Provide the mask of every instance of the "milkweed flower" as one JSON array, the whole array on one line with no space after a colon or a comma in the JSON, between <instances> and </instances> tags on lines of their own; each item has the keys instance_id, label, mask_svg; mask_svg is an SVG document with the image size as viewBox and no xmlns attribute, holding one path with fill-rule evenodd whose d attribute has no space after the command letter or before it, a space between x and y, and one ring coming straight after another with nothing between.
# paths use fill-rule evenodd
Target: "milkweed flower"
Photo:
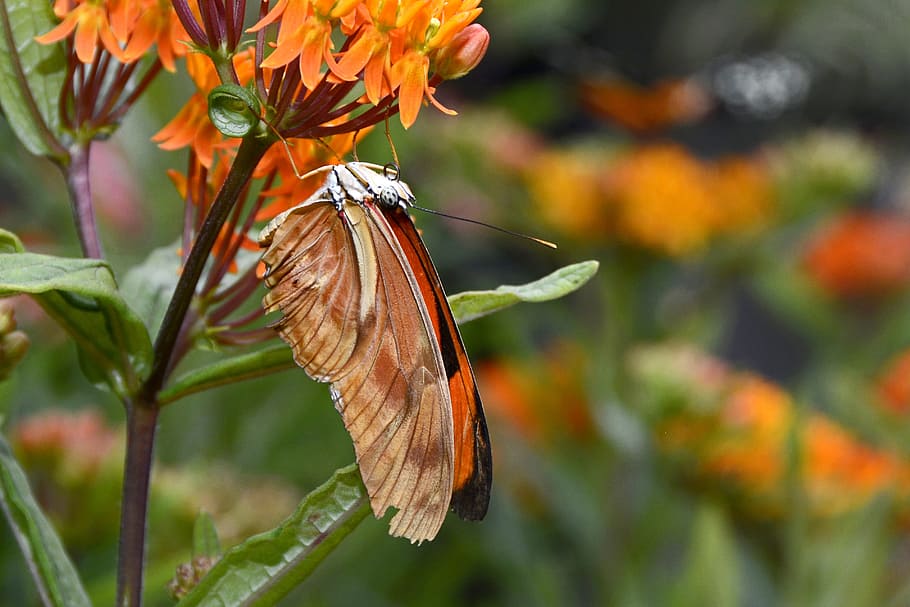
<instances>
[{"instance_id":1,"label":"milkweed flower","mask_svg":"<svg viewBox=\"0 0 910 607\"><path fill-rule=\"evenodd\" d=\"M49 44L72 37L75 55L80 62L87 64L94 62L96 53L103 49L120 63L131 63L143 57L153 45L157 45L159 59L166 69L174 71L176 57L184 55L187 47L181 42L188 39L169 1L163 0L74 0L56 0L53 13L63 20L55 28L35 38L39 43Z\"/></svg>"},{"instance_id":2,"label":"milkweed flower","mask_svg":"<svg viewBox=\"0 0 910 607\"><path fill-rule=\"evenodd\" d=\"M789 475L794 474L806 496L810 514L821 519L860 509L881 493L892 494L905 512L910 505L910 461L899 452L861 440L829 416L810 409L798 414L795 399L783 388L750 372L735 370L707 354L689 345L640 346L629 358L629 368L639 383L640 406L646 411L655 439L665 457L679 465L680 471L704 485L714 486L754 517L771 518L781 515L787 507Z\"/></svg>"},{"instance_id":3,"label":"milkweed flower","mask_svg":"<svg viewBox=\"0 0 910 607\"><path fill-rule=\"evenodd\" d=\"M68 58L67 71L60 107L64 125L78 141L86 142L98 136L109 134L162 68L174 72L176 58L185 54L187 49L184 41L188 39L170 3L165 0L55 0L54 13L63 20L54 28L35 38L40 44L54 44L65 40ZM137 74L138 61L147 56L153 45L157 48L156 60Z\"/></svg>"},{"instance_id":4,"label":"milkweed flower","mask_svg":"<svg viewBox=\"0 0 910 607\"><path fill-rule=\"evenodd\" d=\"M259 32L268 26L277 25L278 32L274 50L261 63L262 67L274 69L296 64L302 82L307 89L314 89L328 74L343 81L364 80L366 100L378 106L382 99L391 95L397 95L402 123L406 128L413 124L425 99L444 112L453 113L435 100L434 91L439 81L459 77L472 70L486 51L489 35L480 25L469 27L480 13L479 0L467 0L448 2L420 0L282 0L248 31ZM336 52L332 36L335 29L348 38L343 47Z\"/></svg>"},{"instance_id":5,"label":"milkweed flower","mask_svg":"<svg viewBox=\"0 0 910 607\"><path fill-rule=\"evenodd\" d=\"M719 237L758 231L767 225L777 208L769 172L757 158L732 156L712 161L700 160L681 146L673 144L652 144L623 150L587 145L552 149L538 154L524 170L538 213L547 221L567 234L584 239L614 240L669 256L679 258L697 254ZM573 200L573 214L566 213L552 200Z\"/></svg>"},{"instance_id":6,"label":"milkweed flower","mask_svg":"<svg viewBox=\"0 0 910 607\"><path fill-rule=\"evenodd\" d=\"M836 297L880 297L906 288L910 283L910 218L894 213L880 212L849 212L833 218L817 230L810 238L803 255L803 265L809 275L823 290Z\"/></svg>"},{"instance_id":7,"label":"milkweed flower","mask_svg":"<svg viewBox=\"0 0 910 607\"><path fill-rule=\"evenodd\" d=\"M184 230L183 253L189 248L236 155L242 138L227 136L212 125L210 93L221 85L244 87L246 100L235 99L252 127L274 142L259 158L251 178L262 181L251 207L236 207L217 237L211 253L216 261L198 295L204 299L209 295L226 303L208 318L220 322L241 300L241 293L252 293L249 271L232 284L243 283L235 297L214 292L225 272L239 270L234 256L244 249L257 248L248 234L255 222L267 220L305 199L317 185L296 178L310 169L338 159L352 147L355 137L399 110L406 127L413 123L423 98L434 104L433 89L442 79L462 76L477 64L487 48L488 33L473 21L480 12L478 0L456 2L349 0L280 0L271 7L261 2L258 22L244 30L245 1L173 0L175 14L198 52L188 56L187 67L197 89L177 116L152 138L165 150L190 149L190 160L186 174L171 172L171 177L187 205L188 227ZM255 44L242 48L242 33L255 34ZM355 87L363 82L363 93L358 96ZM229 337L227 332L218 332L217 339Z\"/></svg>"},{"instance_id":8,"label":"milkweed flower","mask_svg":"<svg viewBox=\"0 0 910 607\"><path fill-rule=\"evenodd\" d=\"M127 7L125 2L113 7L115 12L112 17L108 3L87 2L83 1L73 6L69 0L56 0L54 7L55 15L62 19L60 24L48 32L36 38L39 43L48 44L60 41L72 35L76 57L83 63L92 63L99 42L104 49L114 57L120 60L125 58L121 45L122 41L114 34L111 21L130 20L123 15Z\"/></svg>"},{"instance_id":9,"label":"milkweed flower","mask_svg":"<svg viewBox=\"0 0 910 607\"><path fill-rule=\"evenodd\" d=\"M905 350L896 356L889 362L884 370L878 377L876 381L876 389L878 400L883 408L894 414L903 416L910 412L910 350Z\"/></svg>"}]
</instances>

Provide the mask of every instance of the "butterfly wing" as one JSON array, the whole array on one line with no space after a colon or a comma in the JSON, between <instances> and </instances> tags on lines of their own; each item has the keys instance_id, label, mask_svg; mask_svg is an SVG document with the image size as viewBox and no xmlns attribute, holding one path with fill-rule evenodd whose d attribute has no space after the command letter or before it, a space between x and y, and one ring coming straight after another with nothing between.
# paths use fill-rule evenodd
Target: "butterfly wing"
<instances>
[{"instance_id":1,"label":"butterfly wing","mask_svg":"<svg viewBox=\"0 0 910 607\"><path fill-rule=\"evenodd\" d=\"M260 244L268 247L262 258L269 268L265 283L271 290L262 301L267 312L279 310L284 314L276 325L281 337L292 347L295 360L315 380L331 383L332 397L354 442L355 452L375 516L381 517L389 506L399 509L391 522L390 534L418 541L435 537L449 507L453 483L453 446L451 408L444 364L435 341L431 320L409 266L409 261L381 217L373 210L348 200L339 212L325 195L318 194L286 215L281 222L266 229Z\"/></svg>"},{"instance_id":2,"label":"butterfly wing","mask_svg":"<svg viewBox=\"0 0 910 607\"><path fill-rule=\"evenodd\" d=\"M431 318L447 375L452 407L455 458L453 491L451 506L460 517L467 520L481 520L485 516L489 504L492 480L492 461L489 437L481 401L472 369L440 279L427 250L412 220L405 210L400 207L383 212L407 259Z\"/></svg>"}]
</instances>

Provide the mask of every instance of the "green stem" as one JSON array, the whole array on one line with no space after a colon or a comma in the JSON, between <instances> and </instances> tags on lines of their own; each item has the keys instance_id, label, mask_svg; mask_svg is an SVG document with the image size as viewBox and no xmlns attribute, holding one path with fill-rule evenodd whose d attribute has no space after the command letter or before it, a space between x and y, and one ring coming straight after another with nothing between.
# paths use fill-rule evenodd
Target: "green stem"
<instances>
[{"instance_id":1,"label":"green stem","mask_svg":"<svg viewBox=\"0 0 910 607\"><path fill-rule=\"evenodd\" d=\"M243 139L231 169L199 231L185 264L164 318L155 343L153 367L140 392L141 399L145 402L155 402L155 395L163 385L170 365L174 347L207 260L223 224L249 180L258 162L271 144L271 140L253 137Z\"/></svg>"}]
</instances>

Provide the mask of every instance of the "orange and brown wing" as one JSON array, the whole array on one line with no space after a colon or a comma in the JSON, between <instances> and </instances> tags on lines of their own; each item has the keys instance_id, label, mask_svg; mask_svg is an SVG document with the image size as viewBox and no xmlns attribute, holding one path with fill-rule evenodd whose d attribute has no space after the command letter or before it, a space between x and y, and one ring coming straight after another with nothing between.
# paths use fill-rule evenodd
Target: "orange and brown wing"
<instances>
[{"instance_id":1,"label":"orange and brown wing","mask_svg":"<svg viewBox=\"0 0 910 607\"><path fill-rule=\"evenodd\" d=\"M449 396L444 364L437 348L430 320L403 253L381 219L377 221L370 210L350 201L339 213L330 202L311 201L295 209L276 227L268 231L262 245L269 247L262 258L269 268L265 283L271 290L262 302L267 311L279 310L284 314L276 325L282 338L292 347L296 362L315 380L331 383L332 397L354 442L355 452L375 516L381 517L389 506L399 509L391 522L390 533L416 541L432 539L441 527L451 499L454 456Z\"/></svg>"},{"instance_id":2,"label":"orange and brown wing","mask_svg":"<svg viewBox=\"0 0 910 607\"><path fill-rule=\"evenodd\" d=\"M490 442L480 397L472 369L438 274L410 216L402 208L384 213L407 258L432 321L446 371L452 404L455 460L453 492L451 506L460 517L467 520L482 520L488 509L492 480L492 460Z\"/></svg>"}]
</instances>

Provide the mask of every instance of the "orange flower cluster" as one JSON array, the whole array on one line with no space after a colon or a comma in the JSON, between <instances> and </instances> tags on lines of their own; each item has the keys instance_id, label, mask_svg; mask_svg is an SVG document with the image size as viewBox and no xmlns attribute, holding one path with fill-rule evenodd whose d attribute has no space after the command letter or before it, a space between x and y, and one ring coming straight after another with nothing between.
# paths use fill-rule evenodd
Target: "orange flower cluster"
<instances>
[{"instance_id":1,"label":"orange flower cluster","mask_svg":"<svg viewBox=\"0 0 910 607\"><path fill-rule=\"evenodd\" d=\"M143 57L155 45L162 65L169 71L175 71L175 58L185 55L187 48L184 42L189 39L178 19L169 0L54 0L54 11L56 16L62 19L61 24L35 39L42 44L50 44L64 39L72 35L75 53L81 63L92 63L99 45L121 63L132 63Z\"/></svg>"},{"instance_id":2,"label":"orange flower cluster","mask_svg":"<svg viewBox=\"0 0 910 607\"><path fill-rule=\"evenodd\" d=\"M910 282L910 218L892 213L850 212L832 220L815 234L806 248L803 260L807 272L824 290L834 295L844 297L874 297L890 294L907 287Z\"/></svg>"},{"instance_id":3,"label":"orange flower cluster","mask_svg":"<svg viewBox=\"0 0 910 607\"><path fill-rule=\"evenodd\" d=\"M485 408L489 415L502 420L515 429L522 438L536 444L544 444L560 438L589 439L593 436L593 423L587 397L583 394L581 376L587 366L585 354L568 343L552 349L543 359L523 361L500 359L483 363L477 369L477 376L484 398Z\"/></svg>"},{"instance_id":4,"label":"orange flower cluster","mask_svg":"<svg viewBox=\"0 0 910 607\"><path fill-rule=\"evenodd\" d=\"M470 25L480 13L480 0L441 1L413 0L281 0L249 31L257 31L273 23L280 23L275 49L262 63L263 68L275 68L297 63L304 86L312 90L324 76L322 69L324 64L333 77L346 81L357 80L362 72L366 97L375 105L384 97L397 92L402 124L407 127L414 123L424 97L445 113L453 113L435 100L429 74L434 73L441 79L456 79L471 70L485 53L490 37L480 25ZM337 54L332 35L336 27L348 40Z\"/></svg>"},{"instance_id":5,"label":"orange flower cluster","mask_svg":"<svg viewBox=\"0 0 910 607\"><path fill-rule=\"evenodd\" d=\"M862 442L830 418L813 411L800 415L790 395L778 386L749 373L733 371L704 353L687 346L658 346L639 350L632 358L632 371L641 381L653 422L654 435L665 455L682 464L698 481L721 487L742 503L751 514L770 517L784 512L787 502L787 476L792 474L801 484L812 514L822 517L840 514L861 507L881 493L890 493L903 502L910 500L910 463L897 453Z\"/></svg>"},{"instance_id":6,"label":"orange flower cluster","mask_svg":"<svg viewBox=\"0 0 910 607\"><path fill-rule=\"evenodd\" d=\"M201 222L226 176L241 140L237 138L227 138L215 128L207 114L207 93L220 83L214 67L205 55L192 54L187 57L187 70L198 89L175 118L152 137L163 149L174 150L189 147L192 152L189 171L186 175L170 170L169 176L182 197L194 206L197 219ZM233 257L239 247L253 251L259 251L258 244L247 235L254 221L265 221L306 199L318 184L297 179L297 175L340 158L352 149L353 133L346 133L317 140L297 138L287 139L288 147L274 145L258 165L253 177L280 184L261 192L256 209L246 224L230 223L223 229L213 253L216 258L230 261L232 271L237 269ZM255 70L255 49L249 48L233 57L233 66L241 84L246 85L253 81Z\"/></svg>"},{"instance_id":7,"label":"orange flower cluster","mask_svg":"<svg viewBox=\"0 0 910 607\"><path fill-rule=\"evenodd\" d=\"M266 220L307 198L316 184L299 181L296 176L329 162L338 162L352 147L354 134L362 134L389 114L391 101L397 96L404 125L413 123L424 95L433 101L429 72L438 80L457 77L472 69L484 54L489 36L481 26L471 23L481 11L478 0L455 2L280 0L249 31L257 34L257 44L233 54L230 68L235 83L256 91L265 106L261 117L288 145L274 145L259 164L252 178L265 180L265 186L246 222L236 216L226 225L215 247L215 256L236 267L232 257L239 247L256 250L256 245L247 235L254 221ZM198 89L177 116L152 138L164 149L174 150L189 146L192 152L187 176L172 172L171 177L183 197L196 208L195 214L200 221L224 180L241 140L224 137L208 119L208 94L223 81L224 74L208 56L200 53L187 57L187 69ZM184 0L175 3L192 40L199 48L214 44L237 45L243 3L232 0L233 14L220 17L214 0L202 0L197 11ZM360 78L366 90L361 99L341 104ZM270 54L264 56L266 28L277 28L277 39ZM339 33L348 38L336 53L335 48ZM372 110L357 112L366 103L374 104Z\"/></svg>"},{"instance_id":8,"label":"orange flower cluster","mask_svg":"<svg viewBox=\"0 0 910 607\"><path fill-rule=\"evenodd\" d=\"M679 145L661 144L641 147L618 153L586 149L552 150L540 154L526 171L538 212L551 224L572 236L587 239L611 238L679 258L700 251L716 236L753 230L767 223L774 208L771 180L763 165L749 158L731 157L715 162L700 161Z\"/></svg>"}]
</instances>

